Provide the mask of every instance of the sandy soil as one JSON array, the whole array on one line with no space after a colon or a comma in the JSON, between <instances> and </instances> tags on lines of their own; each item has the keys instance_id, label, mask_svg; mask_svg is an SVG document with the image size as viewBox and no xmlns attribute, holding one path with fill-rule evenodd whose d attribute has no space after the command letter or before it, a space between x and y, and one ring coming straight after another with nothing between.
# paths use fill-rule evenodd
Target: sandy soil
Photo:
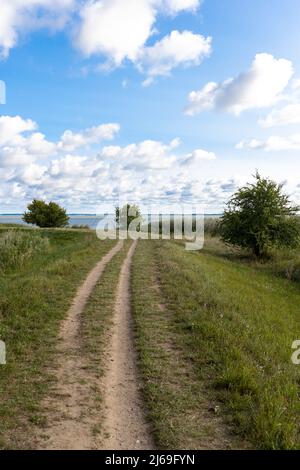
<instances>
[{"instance_id":1,"label":"sandy soil","mask_svg":"<svg viewBox=\"0 0 300 470\"><path fill-rule=\"evenodd\" d=\"M61 328L58 351L58 364L53 364L53 370L49 371L55 375L55 385L43 406L46 411L46 420L47 424L42 436L38 437L34 447L39 449L56 450L76 450L93 449L96 445L92 433L93 418L90 413L86 413L91 398L89 393L90 373L80 349L80 319L87 301L92 291L107 265L113 257L124 246L121 240L108 254L104 256L90 273L83 284L79 289L74 299L73 303Z\"/></svg>"},{"instance_id":2,"label":"sandy soil","mask_svg":"<svg viewBox=\"0 0 300 470\"><path fill-rule=\"evenodd\" d=\"M104 422L104 430L106 437L102 445L104 450L119 450L154 449L154 444L151 437L149 426L145 419L142 400L140 394L140 381L137 368L136 354L134 344L130 299L130 274L132 259L137 242L133 242L121 271L117 292L114 323L108 356L109 367L104 382L104 396L106 408L106 414Z\"/></svg>"}]
</instances>

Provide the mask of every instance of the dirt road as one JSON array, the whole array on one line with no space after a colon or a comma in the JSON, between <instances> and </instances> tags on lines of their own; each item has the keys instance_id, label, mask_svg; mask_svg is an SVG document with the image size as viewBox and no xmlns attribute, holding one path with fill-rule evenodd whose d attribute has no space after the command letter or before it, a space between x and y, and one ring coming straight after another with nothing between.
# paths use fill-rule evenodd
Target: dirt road
<instances>
[{"instance_id":1,"label":"dirt road","mask_svg":"<svg viewBox=\"0 0 300 470\"><path fill-rule=\"evenodd\" d=\"M60 331L58 350L58 364L53 364L55 380L55 385L48 398L44 402L43 407L46 411L45 416L47 423L42 435L37 440L34 448L49 450L80 450L96 448L91 430L93 421L91 416L85 416L85 411L90 399L89 394L89 388L90 376L85 359L81 351L80 334L80 319L87 301L97 282L101 276L106 266L117 252L122 248L123 242L119 241L100 261L90 273L83 284L79 289Z\"/></svg>"},{"instance_id":2,"label":"dirt road","mask_svg":"<svg viewBox=\"0 0 300 470\"><path fill-rule=\"evenodd\" d=\"M102 424L102 439L93 435L93 426L100 421L91 396L91 384L96 382L82 349L81 336L81 320L87 301L107 265L123 246L123 242L119 241L109 253L105 255L90 273L78 291L61 327L56 360L50 371L55 376L54 385L43 405L46 424L43 433L37 437L33 448L48 450L66 450L121 449L126 450L154 448L149 427L145 419L142 399L140 395L140 384L134 344L130 297L131 298L130 276L132 259L137 242L133 242L122 266L116 291L115 311L108 349L101 359L106 372L105 377L100 383L104 400L104 410Z\"/></svg>"},{"instance_id":3,"label":"dirt road","mask_svg":"<svg viewBox=\"0 0 300 470\"><path fill-rule=\"evenodd\" d=\"M137 242L133 242L121 270L117 292L114 322L110 350L108 354L109 366L104 383L104 396L106 408L106 415L104 423L104 430L107 436L103 444L103 449L107 450L150 449L154 448L149 427L145 419L142 400L140 394L140 384L134 343L130 299L131 295L130 280L131 263Z\"/></svg>"}]
</instances>

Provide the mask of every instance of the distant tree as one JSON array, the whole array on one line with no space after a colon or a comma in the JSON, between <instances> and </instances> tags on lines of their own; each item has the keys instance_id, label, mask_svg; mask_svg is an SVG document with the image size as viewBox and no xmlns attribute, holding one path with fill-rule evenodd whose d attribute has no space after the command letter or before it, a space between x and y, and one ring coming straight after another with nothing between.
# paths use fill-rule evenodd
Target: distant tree
<instances>
[{"instance_id":1,"label":"distant tree","mask_svg":"<svg viewBox=\"0 0 300 470\"><path fill-rule=\"evenodd\" d=\"M117 207L115 209L115 218L117 225L120 229L124 229L128 230L130 223L136 219L141 217L141 212L138 206L134 205L127 204L122 207L123 208ZM141 227L138 227L138 232L140 228Z\"/></svg>"},{"instance_id":2,"label":"distant tree","mask_svg":"<svg viewBox=\"0 0 300 470\"><path fill-rule=\"evenodd\" d=\"M220 223L220 231L222 239L227 243L249 249L260 259L269 254L272 248L288 247L293 248L299 243L300 237L300 220L297 214L299 207L293 206L288 197L282 192L283 184L277 184L271 180L266 178L262 178L257 172L255 178L255 183L246 185L238 190L229 201Z\"/></svg>"},{"instance_id":3,"label":"distant tree","mask_svg":"<svg viewBox=\"0 0 300 470\"><path fill-rule=\"evenodd\" d=\"M25 212L22 218L26 223L37 225L38 227L49 228L56 228L68 226L69 218L66 213L66 210L54 202L49 202L48 204L44 201L35 199L27 206L28 212Z\"/></svg>"}]
</instances>

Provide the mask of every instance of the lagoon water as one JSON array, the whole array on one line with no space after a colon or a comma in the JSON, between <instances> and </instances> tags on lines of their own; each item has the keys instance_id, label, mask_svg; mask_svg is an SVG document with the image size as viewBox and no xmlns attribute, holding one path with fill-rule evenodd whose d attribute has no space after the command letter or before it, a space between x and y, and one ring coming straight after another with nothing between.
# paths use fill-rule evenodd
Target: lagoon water
<instances>
[{"instance_id":1,"label":"lagoon water","mask_svg":"<svg viewBox=\"0 0 300 470\"><path fill-rule=\"evenodd\" d=\"M95 230L99 223L101 228L101 222L104 218L100 216L91 215L87 214L87 215L81 214L83 215L74 214L73 216L71 213L69 223L70 226L77 225L86 225L90 228ZM4 214L0 216L0 224L18 224L27 225L22 220L22 214ZM219 214L206 214L205 217L207 218L212 217L219 217ZM154 221L157 216L154 216ZM144 216L145 220L147 217ZM113 217L113 215L110 216Z\"/></svg>"},{"instance_id":2,"label":"lagoon water","mask_svg":"<svg viewBox=\"0 0 300 470\"><path fill-rule=\"evenodd\" d=\"M98 223L102 221L102 217L98 217L91 215L70 215L69 226L76 225L86 225L93 229L97 227ZM16 224L29 225L22 221L22 215L20 214L2 214L4 215L0 215L0 224Z\"/></svg>"}]
</instances>

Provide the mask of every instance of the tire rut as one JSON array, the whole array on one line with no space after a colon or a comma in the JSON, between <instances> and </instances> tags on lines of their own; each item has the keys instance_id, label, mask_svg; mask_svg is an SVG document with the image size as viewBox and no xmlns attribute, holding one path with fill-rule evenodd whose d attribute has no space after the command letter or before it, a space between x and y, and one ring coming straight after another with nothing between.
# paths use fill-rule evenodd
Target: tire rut
<instances>
[{"instance_id":1,"label":"tire rut","mask_svg":"<svg viewBox=\"0 0 300 470\"><path fill-rule=\"evenodd\" d=\"M134 345L133 324L131 313L131 298L130 279L132 259L138 242L134 241L128 253L121 270L117 292L114 321L110 347L107 360L109 365L104 382L104 401L106 409L104 424L105 437L102 446L103 450L150 450L155 448L151 435L150 428L145 418L143 401L140 392L140 380L138 372L136 352Z\"/></svg>"}]
</instances>

